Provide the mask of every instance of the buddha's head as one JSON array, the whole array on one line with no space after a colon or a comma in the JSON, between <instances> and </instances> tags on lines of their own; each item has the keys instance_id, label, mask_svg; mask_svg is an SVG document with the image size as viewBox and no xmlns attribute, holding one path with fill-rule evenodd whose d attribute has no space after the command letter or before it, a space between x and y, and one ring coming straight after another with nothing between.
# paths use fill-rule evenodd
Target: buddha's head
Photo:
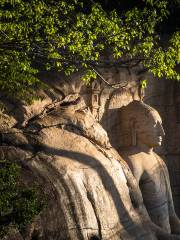
<instances>
[{"instance_id":1,"label":"buddha's head","mask_svg":"<svg viewBox=\"0 0 180 240\"><path fill-rule=\"evenodd\" d=\"M162 125L162 121L160 116L159 114L155 109L144 103L139 101L133 101L125 107L122 108L121 113L121 124L120 124L123 137L122 142L124 141L125 145L145 145L150 148L156 147L161 145L163 136L165 135Z\"/></svg>"}]
</instances>

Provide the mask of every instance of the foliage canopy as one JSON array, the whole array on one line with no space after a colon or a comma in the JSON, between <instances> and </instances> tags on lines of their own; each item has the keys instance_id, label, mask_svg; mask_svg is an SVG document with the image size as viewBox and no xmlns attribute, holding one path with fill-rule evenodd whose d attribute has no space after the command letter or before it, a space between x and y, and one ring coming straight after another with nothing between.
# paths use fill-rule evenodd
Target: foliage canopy
<instances>
[{"instance_id":1,"label":"foliage canopy","mask_svg":"<svg viewBox=\"0 0 180 240\"><path fill-rule=\"evenodd\" d=\"M139 9L138 5L126 11L105 11L97 1L58 0L1 0L0 7L0 16L1 20L0 27L0 89L8 94L25 98L33 93L33 89L42 85L37 76L38 70L43 70L47 71L51 69L64 72L68 75L75 71L79 71L83 70L85 74L83 78L87 82L96 77L96 73L93 69L111 65L119 67L132 67L137 64L142 63L145 69L158 77L180 80L180 77L175 70L176 64L180 62L180 32L176 31L169 38L165 45L157 31L157 27L168 15L168 1L164 0L143 0L144 6ZM111 55L111 58L107 57L101 57Z\"/></svg>"}]
</instances>

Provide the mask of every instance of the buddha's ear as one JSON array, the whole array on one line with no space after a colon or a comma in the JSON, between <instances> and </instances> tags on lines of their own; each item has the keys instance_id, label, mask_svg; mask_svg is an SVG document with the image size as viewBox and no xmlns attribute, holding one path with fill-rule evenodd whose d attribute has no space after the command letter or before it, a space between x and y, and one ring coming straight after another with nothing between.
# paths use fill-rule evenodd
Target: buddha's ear
<instances>
[{"instance_id":1,"label":"buddha's ear","mask_svg":"<svg viewBox=\"0 0 180 240\"><path fill-rule=\"evenodd\" d=\"M136 121L134 117L132 117L131 119L130 117L129 123L131 128L135 128L136 126Z\"/></svg>"},{"instance_id":2,"label":"buddha's ear","mask_svg":"<svg viewBox=\"0 0 180 240\"><path fill-rule=\"evenodd\" d=\"M129 123L131 131L131 140L132 146L136 146L137 144L137 135L136 126L136 122L135 118L131 118Z\"/></svg>"}]
</instances>

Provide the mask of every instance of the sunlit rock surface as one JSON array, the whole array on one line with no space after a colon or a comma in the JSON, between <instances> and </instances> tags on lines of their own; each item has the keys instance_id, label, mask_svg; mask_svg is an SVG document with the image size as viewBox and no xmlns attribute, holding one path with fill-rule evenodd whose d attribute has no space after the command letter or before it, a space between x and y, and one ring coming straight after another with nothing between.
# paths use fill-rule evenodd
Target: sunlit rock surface
<instances>
[{"instance_id":1,"label":"sunlit rock surface","mask_svg":"<svg viewBox=\"0 0 180 240\"><path fill-rule=\"evenodd\" d=\"M140 193L130 171L125 163L111 146L106 132L95 120L81 99L77 98L74 102L62 102L57 109L54 109L44 116L40 115L33 120L29 121L25 127L20 129L16 128L1 128L1 140L0 155L1 159L6 159L19 162L23 168L23 179L26 184L38 183L41 189L48 197L48 205L34 221L27 232L25 239L29 239L33 236L39 237L39 239L53 240L108 239L156 239L153 232L149 229L148 223L149 219L144 210Z\"/></svg>"}]
</instances>

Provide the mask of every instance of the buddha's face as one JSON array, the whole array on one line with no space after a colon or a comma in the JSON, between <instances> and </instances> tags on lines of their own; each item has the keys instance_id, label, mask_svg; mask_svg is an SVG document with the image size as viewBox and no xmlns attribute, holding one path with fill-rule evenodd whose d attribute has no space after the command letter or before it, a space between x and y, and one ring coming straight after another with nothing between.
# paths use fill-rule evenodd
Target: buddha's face
<instances>
[{"instance_id":1,"label":"buddha's face","mask_svg":"<svg viewBox=\"0 0 180 240\"><path fill-rule=\"evenodd\" d=\"M162 121L157 111L153 110L149 113L148 120L147 118L142 121L142 124L138 124L137 133L137 144L141 144L146 145L151 148L156 147L161 145L164 134L165 136L164 130L162 126Z\"/></svg>"}]
</instances>

